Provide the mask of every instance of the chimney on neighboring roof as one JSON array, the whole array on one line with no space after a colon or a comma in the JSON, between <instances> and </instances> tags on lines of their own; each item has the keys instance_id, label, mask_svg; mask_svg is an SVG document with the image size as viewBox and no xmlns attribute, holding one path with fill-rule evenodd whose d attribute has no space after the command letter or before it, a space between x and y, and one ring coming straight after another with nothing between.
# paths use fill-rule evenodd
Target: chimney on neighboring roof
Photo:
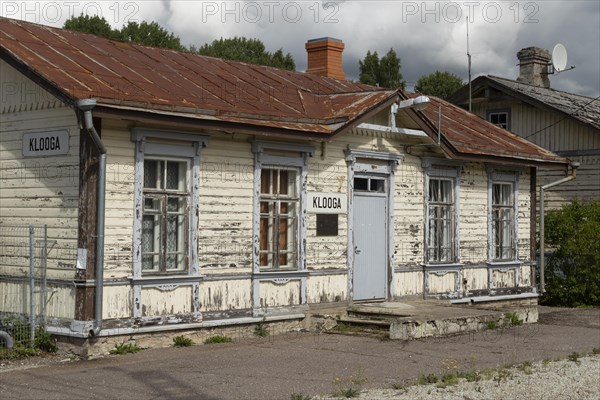
<instances>
[{"instance_id":1,"label":"chimney on neighboring roof","mask_svg":"<svg viewBox=\"0 0 600 400\"><path fill-rule=\"evenodd\" d=\"M536 47L530 47L520 50L517 54L517 58L519 59L520 75L517 80L517 81L539 87L550 88L550 82L548 74L548 67L550 63L551 57L548 50Z\"/></svg>"},{"instance_id":2,"label":"chimney on neighboring roof","mask_svg":"<svg viewBox=\"0 0 600 400\"><path fill-rule=\"evenodd\" d=\"M308 64L306 72L311 74L345 80L346 76L343 69L342 60L342 53L345 46L341 40L328 37L323 38L308 40L305 46L308 54Z\"/></svg>"}]
</instances>

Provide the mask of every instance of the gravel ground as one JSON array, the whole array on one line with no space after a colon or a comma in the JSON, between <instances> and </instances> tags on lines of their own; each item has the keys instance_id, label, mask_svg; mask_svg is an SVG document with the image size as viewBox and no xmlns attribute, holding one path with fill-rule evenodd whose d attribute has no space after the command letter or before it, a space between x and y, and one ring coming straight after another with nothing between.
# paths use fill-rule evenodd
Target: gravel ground
<instances>
[{"instance_id":1,"label":"gravel ground","mask_svg":"<svg viewBox=\"0 0 600 400\"><path fill-rule=\"evenodd\" d=\"M549 400L553 399L594 400L600 399L600 355L592 355L580 358L576 361L564 360L539 362L513 367L480 372L479 376L480 380L469 382L465 379L460 379L458 384L448 386L443 388L438 384L417 385L409 386L403 389L372 390L364 391L356 398L374 400L386 399L405 400L423 399L432 400L533 400L539 399ZM335 397L330 396L323 399L330 399Z\"/></svg>"}]
</instances>

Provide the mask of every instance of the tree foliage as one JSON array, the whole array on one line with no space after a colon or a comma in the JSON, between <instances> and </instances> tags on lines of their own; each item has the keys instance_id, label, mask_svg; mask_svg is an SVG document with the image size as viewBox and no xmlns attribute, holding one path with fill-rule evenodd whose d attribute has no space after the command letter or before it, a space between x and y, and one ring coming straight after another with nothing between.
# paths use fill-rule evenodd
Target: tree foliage
<instances>
[{"instance_id":1,"label":"tree foliage","mask_svg":"<svg viewBox=\"0 0 600 400\"><path fill-rule=\"evenodd\" d=\"M401 72L401 63L399 58L394 50L390 49L387 54L380 59L377 52L368 51L364 59L359 61L359 67L360 73L359 78L360 82L371 85L396 89L397 88L405 89L405 84Z\"/></svg>"},{"instance_id":2,"label":"tree foliage","mask_svg":"<svg viewBox=\"0 0 600 400\"><path fill-rule=\"evenodd\" d=\"M546 274L546 292L543 304L574 307L587 305L600 306L600 200L587 203L573 202L562 209L549 212L545 219L545 238L548 245L557 249L548 259Z\"/></svg>"},{"instance_id":3,"label":"tree foliage","mask_svg":"<svg viewBox=\"0 0 600 400\"><path fill-rule=\"evenodd\" d=\"M179 37L161 27L158 23L142 21L141 23L130 21L120 29L113 29L104 17L82 15L69 18L64 25L64 29L92 34L110 39L131 42L144 45L183 51L188 51L204 55L256 64L270 66L295 71L295 61L290 53L285 54L281 48L273 53L267 51L264 44L259 39L248 39L243 37L215 40L209 44L205 44L199 48L193 45L187 48L182 45Z\"/></svg>"},{"instance_id":4,"label":"tree foliage","mask_svg":"<svg viewBox=\"0 0 600 400\"><path fill-rule=\"evenodd\" d=\"M112 28L105 18L97 16L81 15L77 17L74 16L68 19L64 24L63 28L67 30L87 33L111 39L118 39L120 35L118 30L113 30Z\"/></svg>"},{"instance_id":5,"label":"tree foliage","mask_svg":"<svg viewBox=\"0 0 600 400\"><path fill-rule=\"evenodd\" d=\"M197 52L202 55L239 61L249 63L270 66L290 70L295 70L295 63L290 53L284 54L282 49L277 50L274 54L267 51L264 44L259 39L250 39L242 37L235 37L226 39L222 38L206 44L200 47Z\"/></svg>"},{"instance_id":6,"label":"tree foliage","mask_svg":"<svg viewBox=\"0 0 600 400\"><path fill-rule=\"evenodd\" d=\"M127 41L143 45L180 50L184 50L178 37L161 27L158 23L154 22L149 23L144 21L139 24L131 21L120 29L113 29L104 17L81 15L78 17L71 17L65 23L63 28L69 30L87 33L115 40Z\"/></svg>"},{"instance_id":7,"label":"tree foliage","mask_svg":"<svg viewBox=\"0 0 600 400\"><path fill-rule=\"evenodd\" d=\"M144 45L171 49L176 50L184 50L179 37L161 27L158 23L154 22L149 23L145 21L139 23L131 21L120 30L120 39L123 40Z\"/></svg>"},{"instance_id":8,"label":"tree foliage","mask_svg":"<svg viewBox=\"0 0 600 400\"><path fill-rule=\"evenodd\" d=\"M423 94L435 96L445 99L449 98L453 94L463 86L463 82L461 78L447 71L439 72L441 71L435 71L434 73L427 75L421 76L418 80L415 86L415 91Z\"/></svg>"}]
</instances>

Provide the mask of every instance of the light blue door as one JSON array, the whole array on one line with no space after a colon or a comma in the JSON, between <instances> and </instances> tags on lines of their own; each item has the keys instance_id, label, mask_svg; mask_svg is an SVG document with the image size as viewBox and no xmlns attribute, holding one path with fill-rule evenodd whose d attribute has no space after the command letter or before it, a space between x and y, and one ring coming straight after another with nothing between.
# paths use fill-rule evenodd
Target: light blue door
<instances>
[{"instance_id":1,"label":"light blue door","mask_svg":"<svg viewBox=\"0 0 600 400\"><path fill-rule=\"evenodd\" d=\"M355 178L355 188L353 203L353 231L354 243L353 300L387 299L388 236L387 197L385 191L384 178L374 185L371 181L376 180L372 178ZM369 179L368 185L365 191L356 190L356 186L363 187L356 179Z\"/></svg>"}]
</instances>

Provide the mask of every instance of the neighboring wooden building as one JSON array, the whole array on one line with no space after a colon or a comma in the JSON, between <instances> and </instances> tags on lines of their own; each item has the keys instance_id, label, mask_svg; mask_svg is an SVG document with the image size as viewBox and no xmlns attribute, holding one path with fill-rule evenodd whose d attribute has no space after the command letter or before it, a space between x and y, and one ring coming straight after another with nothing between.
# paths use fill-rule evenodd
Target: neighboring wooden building
<instances>
[{"instance_id":1,"label":"neighboring wooden building","mask_svg":"<svg viewBox=\"0 0 600 400\"><path fill-rule=\"evenodd\" d=\"M0 111L0 158L2 162L0 225L48 224L50 238L77 251L50 255L48 262L48 324L53 332L69 336L110 335L165 329L197 328L272 320L302 319L309 305L412 297L439 298L534 294L535 171L539 166L565 171L568 161L437 98L424 112L404 107L413 102L403 92L373 87L347 81L142 46L0 18L0 73L4 99ZM9 263L0 263L0 287L7 290L23 272ZM0 313L21 312L28 304L0 296ZM339 75L342 71L313 65L313 69ZM339 52L339 40L323 39L328 42ZM33 169L59 171L50 175Z\"/></svg>"},{"instance_id":2,"label":"neighboring wooden building","mask_svg":"<svg viewBox=\"0 0 600 400\"><path fill-rule=\"evenodd\" d=\"M547 207L558 208L573 200L588 201L600 199L600 99L596 99L551 89L548 71L550 56L548 50L532 47L521 50L518 54L520 69L520 75L517 81L493 76L481 76L472 81L472 112L477 115L534 143L580 164L577 173L577 179L554 188L546 193ZM538 187L557 180L565 176L556 171L538 171ZM468 110L469 96L467 85L448 100Z\"/></svg>"}]
</instances>

